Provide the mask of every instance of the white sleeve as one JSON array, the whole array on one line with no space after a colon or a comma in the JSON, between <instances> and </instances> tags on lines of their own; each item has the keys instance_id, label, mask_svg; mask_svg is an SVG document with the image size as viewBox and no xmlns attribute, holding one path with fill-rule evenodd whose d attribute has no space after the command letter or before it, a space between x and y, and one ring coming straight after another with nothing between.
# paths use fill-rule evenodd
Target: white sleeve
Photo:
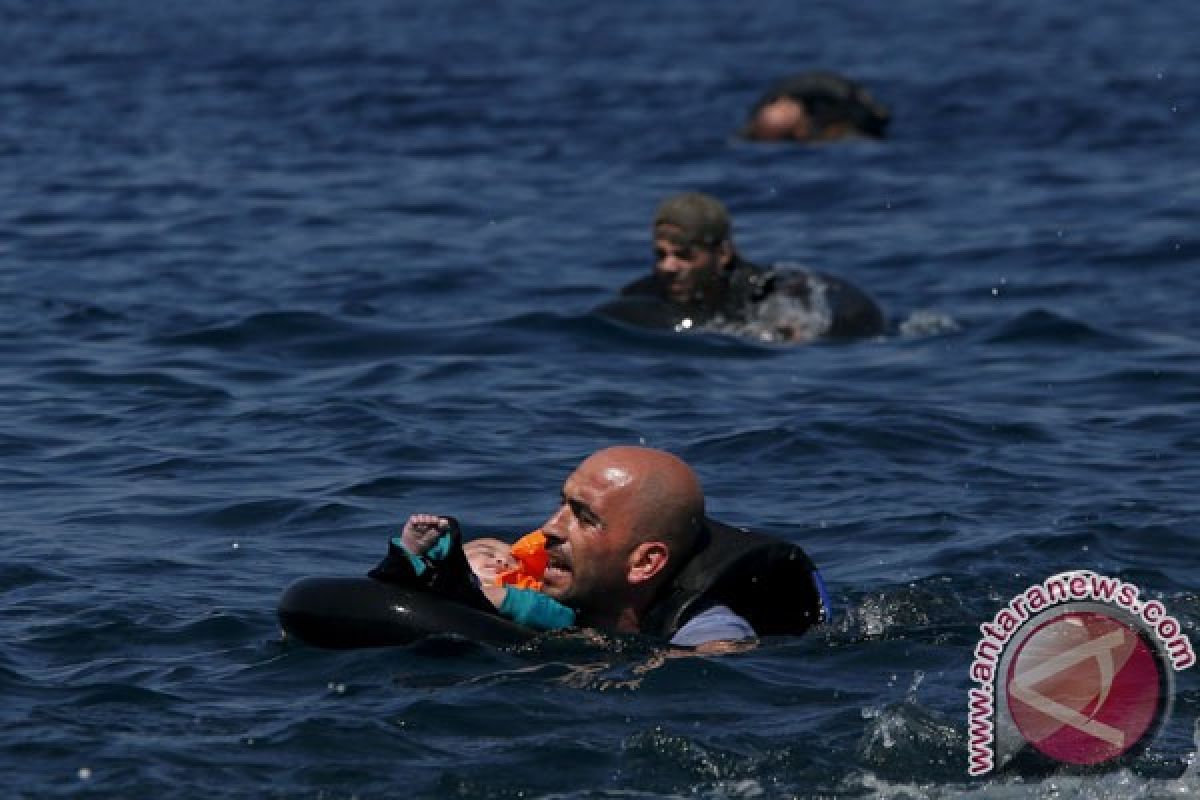
<instances>
[{"instance_id":1,"label":"white sleeve","mask_svg":"<svg viewBox=\"0 0 1200 800\"><path fill-rule=\"evenodd\" d=\"M724 605L716 605L696 615L680 628L670 640L670 644L687 647L695 647L707 642L724 640L737 641L756 637L756 633L750 624L743 618Z\"/></svg>"}]
</instances>

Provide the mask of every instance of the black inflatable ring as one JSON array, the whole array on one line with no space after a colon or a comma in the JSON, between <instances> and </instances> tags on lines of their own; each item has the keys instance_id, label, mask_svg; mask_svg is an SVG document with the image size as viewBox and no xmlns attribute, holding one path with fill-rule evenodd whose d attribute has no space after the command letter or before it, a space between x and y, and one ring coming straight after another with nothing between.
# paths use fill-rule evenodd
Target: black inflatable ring
<instances>
[{"instance_id":1,"label":"black inflatable ring","mask_svg":"<svg viewBox=\"0 0 1200 800\"><path fill-rule=\"evenodd\" d=\"M345 649L405 645L427 636L453 634L476 641L501 646L521 643L536 635L535 631L495 615L482 612L423 591L381 582L370 578L303 578L290 585L283 593L278 608L278 617L285 633L313 646L332 649Z\"/></svg>"}]
</instances>

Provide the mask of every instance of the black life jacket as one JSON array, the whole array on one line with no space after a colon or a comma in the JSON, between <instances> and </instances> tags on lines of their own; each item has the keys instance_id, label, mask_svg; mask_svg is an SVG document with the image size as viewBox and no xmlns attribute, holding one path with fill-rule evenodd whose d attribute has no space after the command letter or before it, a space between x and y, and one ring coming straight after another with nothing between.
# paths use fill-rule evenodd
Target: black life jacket
<instances>
[{"instance_id":1,"label":"black life jacket","mask_svg":"<svg viewBox=\"0 0 1200 800\"><path fill-rule=\"evenodd\" d=\"M697 551L659 595L642 620L642 633L669 638L693 616L715 605L724 605L747 620L759 636L788 634L799 635L828 616L829 602L815 565L800 546L768 535L732 527L707 518Z\"/></svg>"}]
</instances>

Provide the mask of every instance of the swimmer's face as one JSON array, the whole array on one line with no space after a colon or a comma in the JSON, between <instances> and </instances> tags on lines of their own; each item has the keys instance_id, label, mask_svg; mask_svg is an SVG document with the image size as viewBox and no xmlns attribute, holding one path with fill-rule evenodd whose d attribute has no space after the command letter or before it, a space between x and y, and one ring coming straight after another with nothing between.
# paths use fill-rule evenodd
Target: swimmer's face
<instances>
[{"instance_id":1,"label":"swimmer's face","mask_svg":"<svg viewBox=\"0 0 1200 800\"><path fill-rule=\"evenodd\" d=\"M495 585L497 575L505 571L518 567L518 562L511 554L510 546L501 540L484 538L463 543L463 551L472 570L485 586Z\"/></svg>"},{"instance_id":2,"label":"swimmer's face","mask_svg":"<svg viewBox=\"0 0 1200 800\"><path fill-rule=\"evenodd\" d=\"M807 141L816 137L810 118L801 104L788 97L781 97L759 109L750 123L746 131L747 138L762 141L773 141L790 140Z\"/></svg>"},{"instance_id":3,"label":"swimmer's face","mask_svg":"<svg viewBox=\"0 0 1200 800\"><path fill-rule=\"evenodd\" d=\"M618 601L627 591L628 560L638 517L636 477L630 469L601 453L584 461L564 482L558 508L541 528L547 539L548 566L544 573L542 592L554 598L585 611L602 609Z\"/></svg>"},{"instance_id":4,"label":"swimmer's face","mask_svg":"<svg viewBox=\"0 0 1200 800\"><path fill-rule=\"evenodd\" d=\"M670 225L660 225L656 229L654 243L654 274L665 297L673 303L683 305L699 304L716 300L723 288L724 271L732 259L732 246L728 240L712 248L686 242L678 228Z\"/></svg>"}]
</instances>

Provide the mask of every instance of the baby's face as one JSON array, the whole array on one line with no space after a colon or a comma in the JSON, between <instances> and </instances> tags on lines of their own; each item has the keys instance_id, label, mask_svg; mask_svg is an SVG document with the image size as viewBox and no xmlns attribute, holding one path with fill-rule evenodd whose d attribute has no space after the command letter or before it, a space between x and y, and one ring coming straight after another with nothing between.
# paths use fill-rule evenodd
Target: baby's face
<instances>
[{"instance_id":1,"label":"baby's face","mask_svg":"<svg viewBox=\"0 0 1200 800\"><path fill-rule=\"evenodd\" d=\"M463 551L473 571L484 585L494 585L497 574L519 566L517 560L511 556L510 545L500 540L487 538L468 541L463 544Z\"/></svg>"}]
</instances>

